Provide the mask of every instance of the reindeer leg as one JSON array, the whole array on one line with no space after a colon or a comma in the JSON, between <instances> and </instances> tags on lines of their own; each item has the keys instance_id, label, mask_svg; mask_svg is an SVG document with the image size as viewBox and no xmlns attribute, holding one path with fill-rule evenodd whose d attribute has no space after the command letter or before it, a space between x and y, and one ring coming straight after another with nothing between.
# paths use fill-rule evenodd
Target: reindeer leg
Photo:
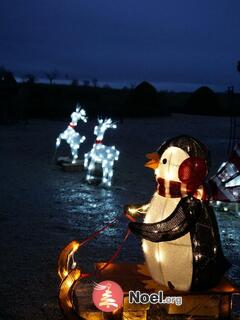
<instances>
[{"instance_id":1,"label":"reindeer leg","mask_svg":"<svg viewBox=\"0 0 240 320\"><path fill-rule=\"evenodd\" d=\"M52 160L54 164L56 162L57 150L61 143L61 135L59 135L56 140L56 145L53 157L53 160Z\"/></svg>"},{"instance_id":2,"label":"reindeer leg","mask_svg":"<svg viewBox=\"0 0 240 320\"><path fill-rule=\"evenodd\" d=\"M111 186L112 179L113 175L113 168L111 164L110 165L108 172L108 185Z\"/></svg>"},{"instance_id":3,"label":"reindeer leg","mask_svg":"<svg viewBox=\"0 0 240 320\"><path fill-rule=\"evenodd\" d=\"M90 153L85 153L84 156L84 168L87 169L88 168L89 154Z\"/></svg>"},{"instance_id":4,"label":"reindeer leg","mask_svg":"<svg viewBox=\"0 0 240 320\"><path fill-rule=\"evenodd\" d=\"M95 162L91 157L91 160L88 166L88 173L86 177L87 181L89 181L94 180L94 176L93 174L95 167Z\"/></svg>"},{"instance_id":5,"label":"reindeer leg","mask_svg":"<svg viewBox=\"0 0 240 320\"><path fill-rule=\"evenodd\" d=\"M77 162L76 161L78 158L78 150L79 146L74 145L70 145L71 149L72 157L73 157L72 162L73 164Z\"/></svg>"},{"instance_id":6,"label":"reindeer leg","mask_svg":"<svg viewBox=\"0 0 240 320\"><path fill-rule=\"evenodd\" d=\"M114 160L118 161L117 160L119 159L119 155L120 153L117 149L115 155Z\"/></svg>"},{"instance_id":7,"label":"reindeer leg","mask_svg":"<svg viewBox=\"0 0 240 320\"><path fill-rule=\"evenodd\" d=\"M61 142L61 138L60 135L59 135L56 140L56 149L60 146Z\"/></svg>"},{"instance_id":8,"label":"reindeer leg","mask_svg":"<svg viewBox=\"0 0 240 320\"><path fill-rule=\"evenodd\" d=\"M66 137L64 133L63 133L59 134L59 135L56 140L56 147L57 149L60 145L62 141L62 140L66 140Z\"/></svg>"},{"instance_id":9,"label":"reindeer leg","mask_svg":"<svg viewBox=\"0 0 240 320\"><path fill-rule=\"evenodd\" d=\"M114 161L112 160L108 162L108 186L111 186L113 174L113 169Z\"/></svg>"},{"instance_id":10,"label":"reindeer leg","mask_svg":"<svg viewBox=\"0 0 240 320\"><path fill-rule=\"evenodd\" d=\"M86 139L85 135L84 137L83 135L80 139L80 143L83 143Z\"/></svg>"},{"instance_id":11,"label":"reindeer leg","mask_svg":"<svg viewBox=\"0 0 240 320\"><path fill-rule=\"evenodd\" d=\"M102 163L103 176L102 183L104 185L109 186L111 185L111 181L109 181L109 161L104 160Z\"/></svg>"}]
</instances>

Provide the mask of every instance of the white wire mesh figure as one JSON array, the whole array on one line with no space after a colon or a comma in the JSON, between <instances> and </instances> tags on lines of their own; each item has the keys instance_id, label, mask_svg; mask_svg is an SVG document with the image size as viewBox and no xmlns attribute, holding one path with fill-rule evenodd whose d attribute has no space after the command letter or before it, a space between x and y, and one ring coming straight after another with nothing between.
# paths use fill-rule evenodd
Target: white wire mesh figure
<instances>
[{"instance_id":1,"label":"white wire mesh figure","mask_svg":"<svg viewBox=\"0 0 240 320\"><path fill-rule=\"evenodd\" d=\"M118 127L110 118L104 120L102 119L98 119L98 125L94 129L94 135L96 135L96 140L91 151L84 155L84 167L88 170L86 178L87 181L95 180L93 175L95 168L96 163L100 163L102 167L102 173L103 175L102 180L102 184L107 186L111 186L111 183L113 175L113 169L114 161L118 160L120 152L113 146L107 146L102 143L105 131L110 128L115 129Z\"/></svg>"},{"instance_id":2,"label":"white wire mesh figure","mask_svg":"<svg viewBox=\"0 0 240 320\"><path fill-rule=\"evenodd\" d=\"M78 158L78 153L80 146L80 144L84 142L86 138L85 136L81 136L78 132L75 131L75 129L79 120L82 120L83 122L87 122L87 118L85 110L81 108L82 107L78 104L77 103L76 109L71 115L71 121L68 126L66 130L59 135L56 140L56 150L60 145L62 140L65 140L69 145L71 149L72 159L72 163L76 163L76 161Z\"/></svg>"}]
</instances>

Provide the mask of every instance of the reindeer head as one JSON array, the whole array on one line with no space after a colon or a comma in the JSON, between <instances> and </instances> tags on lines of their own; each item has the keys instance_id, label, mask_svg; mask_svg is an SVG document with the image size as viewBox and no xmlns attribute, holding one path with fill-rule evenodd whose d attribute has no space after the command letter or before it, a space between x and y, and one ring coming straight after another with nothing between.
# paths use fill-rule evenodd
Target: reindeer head
<instances>
[{"instance_id":1,"label":"reindeer head","mask_svg":"<svg viewBox=\"0 0 240 320\"><path fill-rule=\"evenodd\" d=\"M97 139L102 140L104 135L105 131L110 128L114 129L118 128L117 127L116 123L113 122L111 118L103 120L104 119L98 119L98 124L94 129L94 133L97 137Z\"/></svg>"},{"instance_id":2,"label":"reindeer head","mask_svg":"<svg viewBox=\"0 0 240 320\"><path fill-rule=\"evenodd\" d=\"M80 120L84 121L82 122L87 122L87 118L85 110L81 108L82 107L78 104L77 104L75 112L74 111L71 115L72 123L75 124Z\"/></svg>"}]
</instances>

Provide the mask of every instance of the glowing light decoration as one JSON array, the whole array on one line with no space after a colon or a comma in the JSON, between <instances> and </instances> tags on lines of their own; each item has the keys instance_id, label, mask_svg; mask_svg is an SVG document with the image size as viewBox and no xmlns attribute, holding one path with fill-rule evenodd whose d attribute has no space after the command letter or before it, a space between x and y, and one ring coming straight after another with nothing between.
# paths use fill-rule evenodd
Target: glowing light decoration
<instances>
[{"instance_id":1,"label":"glowing light decoration","mask_svg":"<svg viewBox=\"0 0 240 320\"><path fill-rule=\"evenodd\" d=\"M120 152L113 146L107 146L102 143L104 136L106 130L110 128L116 130L117 126L110 118L104 120L102 119L98 119L98 125L94 129L94 135L96 135L96 140L91 151L85 154L84 159L84 166L87 170L87 174L86 179L89 183L95 179L94 175L94 171L97 164L101 164L102 170L102 184L107 186L111 186L112 179L113 175L113 169L114 161L118 161Z\"/></svg>"},{"instance_id":2,"label":"glowing light decoration","mask_svg":"<svg viewBox=\"0 0 240 320\"><path fill-rule=\"evenodd\" d=\"M72 299L74 289L77 282L80 278L82 273L80 269L78 269L74 260L74 255L80 247L81 245L80 243L74 240L67 245L61 252L58 261L58 274L61 280L59 294L59 303L62 311L66 318L67 319L75 320L79 320L79 317L75 309Z\"/></svg>"},{"instance_id":3,"label":"glowing light decoration","mask_svg":"<svg viewBox=\"0 0 240 320\"><path fill-rule=\"evenodd\" d=\"M72 159L72 164L76 163L78 156L79 149L81 144L85 141L86 137L85 136L81 136L75 129L79 120L81 120L86 123L87 122L87 118L85 110L78 104L77 103L76 109L71 115L71 121L68 126L66 130L59 135L56 140L56 150L60 145L62 140L65 140L69 145L71 149Z\"/></svg>"},{"instance_id":4,"label":"glowing light decoration","mask_svg":"<svg viewBox=\"0 0 240 320\"><path fill-rule=\"evenodd\" d=\"M226 202L240 202L240 146L238 143L229 157L228 161L222 163L218 170L217 174L211 178L211 188L215 191L216 195L212 200L218 200Z\"/></svg>"},{"instance_id":5,"label":"glowing light decoration","mask_svg":"<svg viewBox=\"0 0 240 320\"><path fill-rule=\"evenodd\" d=\"M146 166L154 170L157 183L157 189L148 205L140 206L130 206L127 210L125 207L125 213L135 219L128 225L131 231L142 237L142 245L145 258L151 275L154 280L164 286L181 291L198 290L204 290L216 285L230 265L222 252L216 218L212 208L208 202L209 198L204 187L209 163L207 150L201 142L189 136L181 136L169 140L163 143L157 152L147 155L149 160ZM136 222L136 214L140 216L145 213L144 222ZM225 169L224 173L227 177L230 171Z\"/></svg>"}]
</instances>

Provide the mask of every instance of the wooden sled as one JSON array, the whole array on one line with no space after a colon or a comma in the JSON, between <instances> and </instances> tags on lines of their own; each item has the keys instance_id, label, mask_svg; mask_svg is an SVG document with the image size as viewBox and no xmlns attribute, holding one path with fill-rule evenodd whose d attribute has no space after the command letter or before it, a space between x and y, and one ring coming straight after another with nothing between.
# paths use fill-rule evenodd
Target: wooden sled
<instances>
[{"instance_id":1,"label":"wooden sled","mask_svg":"<svg viewBox=\"0 0 240 320\"><path fill-rule=\"evenodd\" d=\"M181 319L225 319L240 319L240 314L233 317L233 298L240 300L240 292L238 288L227 279L223 278L221 282L215 287L208 291L202 292L180 292L171 290L165 287L162 287L153 280L151 278L145 264L111 264L101 271L100 276L93 280L99 283L104 280L111 280L117 282L122 288L124 292L124 298L123 307L114 313L103 313L95 307L92 301L92 297L93 285L91 279L81 279L81 270L76 268L75 262L70 266L72 260L75 252L77 251L81 244L74 241L62 250L59 258L58 267L58 271L61 281L59 293L59 301L61 310L67 319L80 320L78 319L94 320L107 319L116 320L125 319L123 320L172 319L176 320ZM129 304L128 299L129 290L137 291L138 290L143 293L153 293L162 290L165 296L182 296L182 306L155 304ZM96 270L101 269L104 263L97 263L95 266Z\"/></svg>"}]
</instances>

